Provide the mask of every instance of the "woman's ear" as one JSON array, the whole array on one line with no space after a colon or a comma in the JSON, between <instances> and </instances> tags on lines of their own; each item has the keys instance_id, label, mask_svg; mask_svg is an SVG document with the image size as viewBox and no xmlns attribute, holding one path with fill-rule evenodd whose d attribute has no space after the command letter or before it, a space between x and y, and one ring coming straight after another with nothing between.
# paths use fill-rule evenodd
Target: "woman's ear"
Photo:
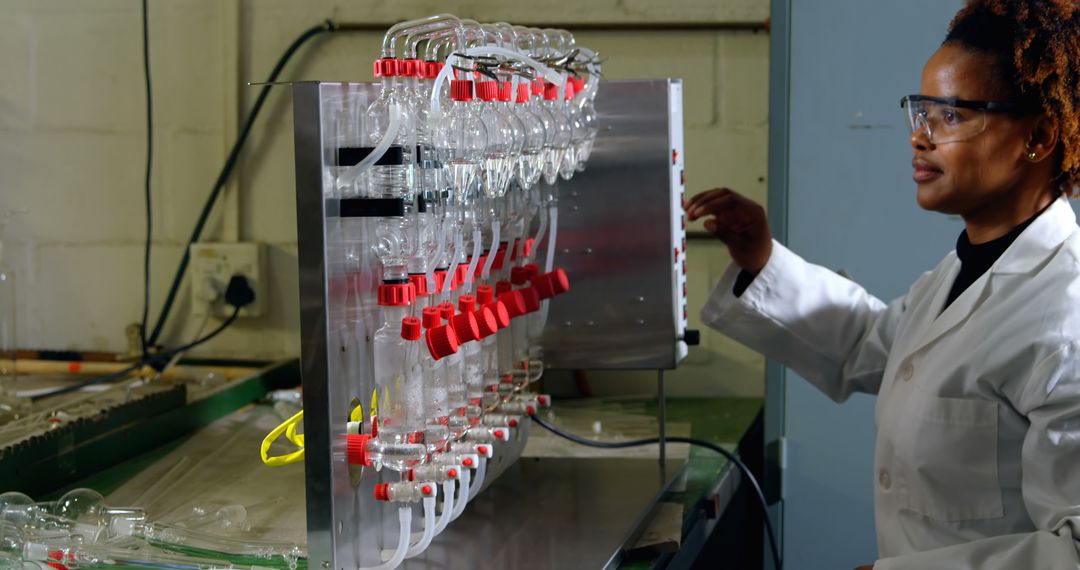
<instances>
[{"instance_id":1,"label":"woman's ear","mask_svg":"<svg viewBox=\"0 0 1080 570\"><path fill-rule=\"evenodd\" d=\"M1045 115L1041 115L1033 122L1026 148L1028 159L1033 162L1039 162L1052 155L1057 148L1059 140L1059 129L1056 121Z\"/></svg>"}]
</instances>

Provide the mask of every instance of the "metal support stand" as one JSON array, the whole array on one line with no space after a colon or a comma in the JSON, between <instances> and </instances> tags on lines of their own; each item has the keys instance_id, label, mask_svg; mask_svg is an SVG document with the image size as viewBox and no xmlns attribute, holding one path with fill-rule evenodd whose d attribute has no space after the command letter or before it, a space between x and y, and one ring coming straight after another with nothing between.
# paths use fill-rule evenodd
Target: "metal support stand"
<instances>
[{"instance_id":1,"label":"metal support stand","mask_svg":"<svg viewBox=\"0 0 1080 570\"><path fill-rule=\"evenodd\" d=\"M663 369L658 369L658 401L659 461L662 470L666 464L666 401L664 371Z\"/></svg>"}]
</instances>

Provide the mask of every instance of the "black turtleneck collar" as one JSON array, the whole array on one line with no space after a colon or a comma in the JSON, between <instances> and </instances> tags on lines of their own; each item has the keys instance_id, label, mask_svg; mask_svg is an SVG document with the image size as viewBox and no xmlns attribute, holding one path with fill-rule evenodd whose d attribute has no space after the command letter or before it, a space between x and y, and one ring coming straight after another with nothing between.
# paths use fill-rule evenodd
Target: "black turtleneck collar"
<instances>
[{"instance_id":1,"label":"black turtleneck collar","mask_svg":"<svg viewBox=\"0 0 1080 570\"><path fill-rule=\"evenodd\" d=\"M971 244L966 229L962 231L957 240L956 252L961 264L961 268L952 286L942 312L973 283L989 269L1032 222L1048 209L1048 206L1000 237L981 244Z\"/></svg>"}]
</instances>

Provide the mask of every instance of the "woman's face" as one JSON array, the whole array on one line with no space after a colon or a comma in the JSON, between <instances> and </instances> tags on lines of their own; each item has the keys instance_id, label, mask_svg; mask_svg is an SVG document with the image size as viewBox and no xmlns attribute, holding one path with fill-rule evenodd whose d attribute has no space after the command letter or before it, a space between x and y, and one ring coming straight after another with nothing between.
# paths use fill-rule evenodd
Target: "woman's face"
<instances>
[{"instance_id":1,"label":"woman's face","mask_svg":"<svg viewBox=\"0 0 1080 570\"><path fill-rule=\"evenodd\" d=\"M1005 203L1025 179L1025 158L1032 125L1030 119L1016 118L999 112L987 111L985 130L967 140L937 144L930 141L923 129L916 129L911 136L913 152L913 178L917 184L917 201L923 209L964 216ZM946 43L931 57L922 72L921 95L977 101L1006 101L1009 94L992 79L997 62L993 56Z\"/></svg>"}]
</instances>

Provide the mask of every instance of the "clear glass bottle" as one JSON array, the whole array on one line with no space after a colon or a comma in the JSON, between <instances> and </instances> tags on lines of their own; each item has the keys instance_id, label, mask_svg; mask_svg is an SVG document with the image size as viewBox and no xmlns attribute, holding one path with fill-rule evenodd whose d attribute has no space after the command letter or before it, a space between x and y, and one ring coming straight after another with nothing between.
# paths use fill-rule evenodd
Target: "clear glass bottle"
<instances>
[{"instance_id":1,"label":"clear glass bottle","mask_svg":"<svg viewBox=\"0 0 1080 570\"><path fill-rule=\"evenodd\" d=\"M383 325L373 334L374 376L378 397L377 422L377 438L380 444L386 446L376 459L380 465L396 471L404 471L419 463L411 448L418 445L422 448L424 440L423 401L423 387L421 382L407 374L406 351L409 341L402 335L402 321L409 315L409 306L416 297L411 283L393 283L380 286L378 295L383 314Z\"/></svg>"}]
</instances>

